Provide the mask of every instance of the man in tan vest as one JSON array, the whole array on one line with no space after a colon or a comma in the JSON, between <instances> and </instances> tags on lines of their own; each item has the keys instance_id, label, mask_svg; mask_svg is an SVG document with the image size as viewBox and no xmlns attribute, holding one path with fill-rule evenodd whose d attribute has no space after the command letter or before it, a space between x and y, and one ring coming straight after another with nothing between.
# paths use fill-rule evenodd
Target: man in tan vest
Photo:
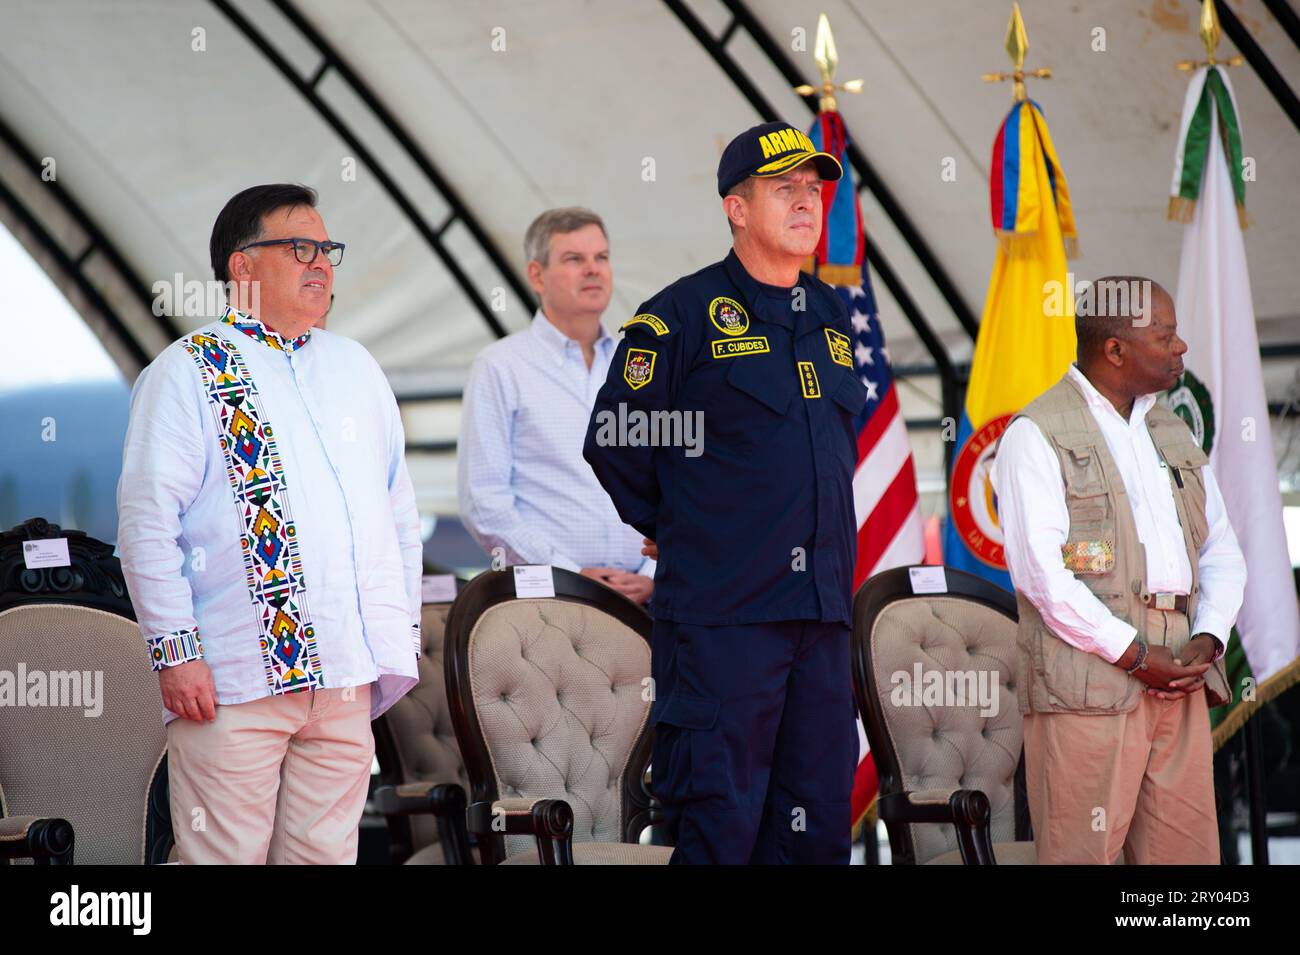
<instances>
[{"instance_id":1,"label":"man in tan vest","mask_svg":"<svg viewBox=\"0 0 1300 955\"><path fill-rule=\"evenodd\" d=\"M1022 710L1029 805L1040 863L1161 864L1218 864L1219 851L1207 706L1226 701L1229 692L1221 657L1241 602L1247 571L1206 456L1181 420L1155 400L1181 376L1186 345L1177 335L1174 300L1149 278L1120 276L1100 279L1081 297L1076 311L1077 361L1058 383L1023 409L1002 435L992 476L1019 613L1017 689Z\"/></svg>"}]
</instances>

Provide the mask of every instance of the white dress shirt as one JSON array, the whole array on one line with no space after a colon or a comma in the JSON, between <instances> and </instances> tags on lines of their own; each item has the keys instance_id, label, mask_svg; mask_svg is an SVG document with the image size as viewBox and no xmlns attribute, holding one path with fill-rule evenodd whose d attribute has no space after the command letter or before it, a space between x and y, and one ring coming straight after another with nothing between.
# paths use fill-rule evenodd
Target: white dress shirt
<instances>
[{"instance_id":1,"label":"white dress shirt","mask_svg":"<svg viewBox=\"0 0 1300 955\"><path fill-rule=\"evenodd\" d=\"M1069 518L1059 458L1037 425L1029 419L1018 419L1003 433L991 475L1012 583L1035 607L1053 633L1073 646L1115 663L1138 633L1133 626L1113 614L1064 564L1061 552L1069 534ZM1189 594L1192 575L1168 474L1144 420L1157 398L1153 393L1136 398L1129 420L1125 420L1073 363L1067 373L1082 391L1120 473L1146 555L1146 586L1151 593ZM1191 632L1212 634L1225 646L1241 604L1246 576L1245 564L1212 471L1207 465L1201 469L1205 486L1208 535L1199 555L1199 597Z\"/></svg>"},{"instance_id":2,"label":"white dress shirt","mask_svg":"<svg viewBox=\"0 0 1300 955\"><path fill-rule=\"evenodd\" d=\"M118 495L120 556L133 605L156 669L202 657L211 668L219 704L236 704L294 690L371 685L371 716L378 716L417 682L422 551L418 513L404 458L404 434L395 400L382 370L363 346L318 328L287 342L252 317L228 308L224 318L167 347L135 381ZM164 708L164 723L177 716Z\"/></svg>"},{"instance_id":3,"label":"white dress shirt","mask_svg":"<svg viewBox=\"0 0 1300 955\"><path fill-rule=\"evenodd\" d=\"M459 513L473 537L489 553L500 546L508 564L548 564L576 572L591 566L615 567L653 577L655 562L641 555L642 536L620 520L612 502L581 454L597 391L604 384L616 344L602 325L591 368L587 368L580 343L565 336L538 310L530 327L491 344L474 360L465 389L458 454Z\"/></svg>"}]
</instances>

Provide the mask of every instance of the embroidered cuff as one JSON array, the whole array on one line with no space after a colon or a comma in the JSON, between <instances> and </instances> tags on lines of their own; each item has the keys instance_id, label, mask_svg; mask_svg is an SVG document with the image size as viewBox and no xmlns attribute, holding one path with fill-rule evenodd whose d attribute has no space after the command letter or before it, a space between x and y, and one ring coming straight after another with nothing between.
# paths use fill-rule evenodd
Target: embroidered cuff
<instances>
[{"instance_id":1,"label":"embroidered cuff","mask_svg":"<svg viewBox=\"0 0 1300 955\"><path fill-rule=\"evenodd\" d=\"M422 655L422 646L421 625L418 623L414 623L411 628L413 641L417 661Z\"/></svg>"},{"instance_id":2,"label":"embroidered cuff","mask_svg":"<svg viewBox=\"0 0 1300 955\"><path fill-rule=\"evenodd\" d=\"M150 650L151 666L154 671L203 658L201 643L198 628L178 631L146 639Z\"/></svg>"}]
</instances>

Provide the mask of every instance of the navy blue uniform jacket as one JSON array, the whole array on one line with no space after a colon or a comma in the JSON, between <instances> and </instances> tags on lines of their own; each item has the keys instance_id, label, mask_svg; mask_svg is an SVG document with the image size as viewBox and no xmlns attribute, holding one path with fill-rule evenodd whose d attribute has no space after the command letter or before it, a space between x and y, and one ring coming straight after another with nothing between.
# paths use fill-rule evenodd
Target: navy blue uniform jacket
<instances>
[{"instance_id":1,"label":"navy blue uniform jacket","mask_svg":"<svg viewBox=\"0 0 1300 955\"><path fill-rule=\"evenodd\" d=\"M793 289L765 285L750 277L732 251L725 260L679 280L646 302L629 322L594 407L583 452L624 521L658 543L660 555L650 609L657 619L712 626L802 619L850 623L856 533L852 481L857 458L855 420L866 402L866 390L853 369L851 328L844 303L828 285L802 272ZM702 432L688 430L702 420Z\"/></svg>"}]
</instances>

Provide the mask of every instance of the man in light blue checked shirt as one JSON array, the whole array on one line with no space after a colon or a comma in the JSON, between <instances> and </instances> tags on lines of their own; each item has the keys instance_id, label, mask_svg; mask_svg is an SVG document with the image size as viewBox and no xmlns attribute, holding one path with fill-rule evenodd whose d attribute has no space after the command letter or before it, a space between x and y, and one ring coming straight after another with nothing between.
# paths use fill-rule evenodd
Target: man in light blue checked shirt
<instances>
[{"instance_id":1,"label":"man in light blue checked shirt","mask_svg":"<svg viewBox=\"0 0 1300 955\"><path fill-rule=\"evenodd\" d=\"M605 381L616 344L600 322L613 290L607 234L600 216L581 207L546 210L529 227L524 238L529 280L541 303L530 327L490 345L474 360L465 390L457 467L461 518L478 543L500 564L549 564L589 576L643 605L652 596L655 561L642 555L642 536L621 521L610 499L581 454L596 394Z\"/></svg>"}]
</instances>

